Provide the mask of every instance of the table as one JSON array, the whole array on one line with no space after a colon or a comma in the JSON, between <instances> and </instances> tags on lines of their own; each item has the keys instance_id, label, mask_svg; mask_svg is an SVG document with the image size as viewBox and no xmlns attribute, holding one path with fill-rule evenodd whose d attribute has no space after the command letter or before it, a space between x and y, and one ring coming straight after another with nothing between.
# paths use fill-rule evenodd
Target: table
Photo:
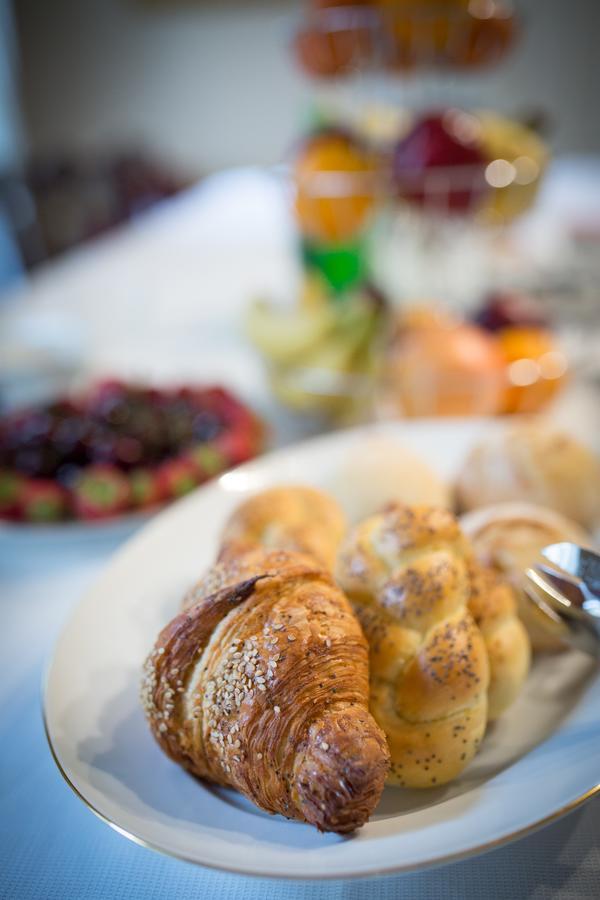
<instances>
[{"instance_id":1,"label":"table","mask_svg":"<svg viewBox=\"0 0 600 900\"><path fill-rule=\"evenodd\" d=\"M484 897L488 900L591 900L597 898L600 881L600 799L595 800L556 823L517 842L473 859L425 872L364 881L306 883L258 880L214 872L164 857L130 843L92 815L64 783L47 749L40 712L40 685L47 655L68 612L98 573L112 547L103 546L57 560L43 560L34 572L25 560L3 561L0 591L3 624L0 640L3 675L0 685L0 740L2 764L0 768L0 898L57 900L116 900L120 898L218 898L222 900L325 900L441 898L461 900Z\"/></svg>"},{"instance_id":2,"label":"table","mask_svg":"<svg viewBox=\"0 0 600 900\"><path fill-rule=\"evenodd\" d=\"M200 869L153 853L129 842L95 818L69 790L56 769L46 745L40 711L40 685L45 664L63 621L117 545L108 540L55 549L34 548L20 553L0 549L0 710L0 898L108 900L112 898L222 898L226 900L290 900L314 898L446 898L589 900L600 896L600 800L594 801L539 832L476 858L429 871L366 881L304 883L257 880ZM79 329L85 346L85 373L90 376L110 371L165 380L190 377L223 379L275 422L275 442L283 443L311 430L280 413L270 402L260 365L243 340L238 324L249 293L288 293L297 276L293 260L293 234L280 188L256 173L238 172L195 190L133 226L44 270L0 314L0 325L7 329L31 328L32 322L48 322L63 341ZM597 411L597 403L581 397L565 404L564 414L580 421ZM249 233L247 215L255 224Z\"/></svg>"}]
</instances>

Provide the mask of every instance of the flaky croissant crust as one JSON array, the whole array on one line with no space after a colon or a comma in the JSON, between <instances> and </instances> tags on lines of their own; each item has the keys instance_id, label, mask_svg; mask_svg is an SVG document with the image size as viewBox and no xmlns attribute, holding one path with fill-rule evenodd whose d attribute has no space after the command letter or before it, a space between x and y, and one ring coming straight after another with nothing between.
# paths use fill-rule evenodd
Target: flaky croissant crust
<instances>
[{"instance_id":1,"label":"flaky croissant crust","mask_svg":"<svg viewBox=\"0 0 600 900\"><path fill-rule=\"evenodd\" d=\"M257 550L234 562L221 564L190 593L183 610L161 633L145 667L142 696L153 733L166 754L196 775L237 789L263 809L313 823L322 830L349 832L366 822L380 797L390 761L384 736L368 711L368 652L365 640L346 598L312 559L295 554Z\"/></svg>"}]
</instances>

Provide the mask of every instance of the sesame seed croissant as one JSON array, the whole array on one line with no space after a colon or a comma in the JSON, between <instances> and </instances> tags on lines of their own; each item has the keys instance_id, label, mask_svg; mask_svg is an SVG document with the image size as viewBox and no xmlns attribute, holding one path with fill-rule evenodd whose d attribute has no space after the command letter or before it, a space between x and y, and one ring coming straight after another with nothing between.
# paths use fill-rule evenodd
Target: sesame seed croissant
<instances>
[{"instance_id":1,"label":"sesame seed croissant","mask_svg":"<svg viewBox=\"0 0 600 900\"><path fill-rule=\"evenodd\" d=\"M444 784L457 776L474 756L485 730L487 718L488 659L484 641L467 608L470 592L469 570L470 549L454 517L444 509L393 505L361 522L346 538L338 555L337 578L354 605L370 645L371 711L387 736L391 757L390 782L412 788Z\"/></svg>"},{"instance_id":2,"label":"sesame seed croissant","mask_svg":"<svg viewBox=\"0 0 600 900\"><path fill-rule=\"evenodd\" d=\"M180 613L163 629L145 665L142 698L152 732L166 754L197 776L238 790L264 810L311 823L322 831L349 832L365 823L379 801L389 766L389 755L384 735L368 711L368 648L351 606L329 576L311 558L294 553L255 550L239 558L218 563L189 594Z\"/></svg>"}]
</instances>

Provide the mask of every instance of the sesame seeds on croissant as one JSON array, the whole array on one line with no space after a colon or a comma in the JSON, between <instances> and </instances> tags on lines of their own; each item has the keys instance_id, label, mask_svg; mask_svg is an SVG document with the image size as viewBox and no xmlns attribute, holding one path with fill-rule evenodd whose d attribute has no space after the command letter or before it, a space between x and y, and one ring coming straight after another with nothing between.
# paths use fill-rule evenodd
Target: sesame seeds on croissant
<instances>
[{"instance_id":1,"label":"sesame seeds on croissant","mask_svg":"<svg viewBox=\"0 0 600 900\"><path fill-rule=\"evenodd\" d=\"M349 604L332 579L309 558L286 552L268 552L258 549L230 563L222 562L190 595L194 600L162 631L146 663L142 695L147 717L158 743L169 756L197 776L235 788L265 810L312 823L324 831L350 832L366 822L379 800L390 763L385 737L368 710L368 652L366 642Z\"/></svg>"}]
</instances>

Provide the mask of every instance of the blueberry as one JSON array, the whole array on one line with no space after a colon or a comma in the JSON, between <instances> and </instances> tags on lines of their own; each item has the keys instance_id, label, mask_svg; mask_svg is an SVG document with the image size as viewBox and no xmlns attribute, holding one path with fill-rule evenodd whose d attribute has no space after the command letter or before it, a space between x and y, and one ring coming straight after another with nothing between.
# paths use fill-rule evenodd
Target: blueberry
<instances>
[{"instance_id":1,"label":"blueberry","mask_svg":"<svg viewBox=\"0 0 600 900\"><path fill-rule=\"evenodd\" d=\"M196 414L192 423L192 431L194 439L202 443L211 441L218 435L221 430L221 423L219 417L210 411L205 410Z\"/></svg>"},{"instance_id":2,"label":"blueberry","mask_svg":"<svg viewBox=\"0 0 600 900\"><path fill-rule=\"evenodd\" d=\"M55 477L63 486L68 488L72 486L77 480L81 471L81 467L71 463L62 463L57 469Z\"/></svg>"}]
</instances>

